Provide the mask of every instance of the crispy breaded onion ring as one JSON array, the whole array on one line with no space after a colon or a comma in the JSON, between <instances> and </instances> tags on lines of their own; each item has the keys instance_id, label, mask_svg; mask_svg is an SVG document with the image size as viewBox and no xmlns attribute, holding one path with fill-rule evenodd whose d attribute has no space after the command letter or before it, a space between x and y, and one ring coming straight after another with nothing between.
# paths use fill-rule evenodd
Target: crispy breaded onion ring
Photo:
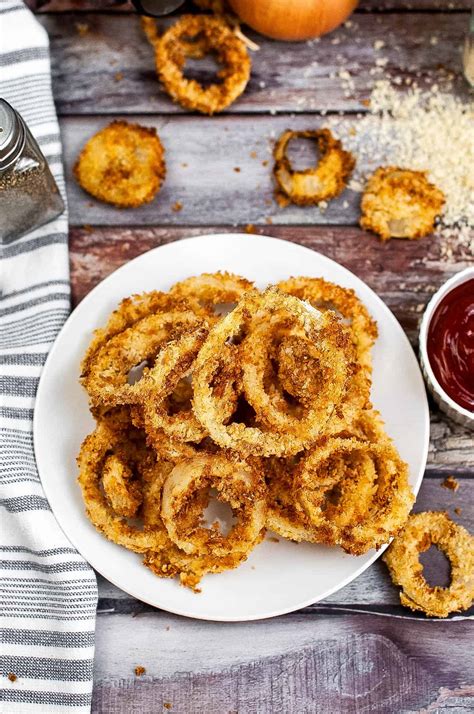
<instances>
[{"instance_id":1,"label":"crispy breaded onion ring","mask_svg":"<svg viewBox=\"0 0 474 714\"><path fill-rule=\"evenodd\" d=\"M318 542L318 531L314 527L296 498L295 473L300 463L309 455L304 452L302 454L286 459L269 458L264 461L265 478L268 492L268 504L267 527L285 538L296 541ZM386 439L379 413L372 410L362 410L352 422L344 427L338 436L349 438L353 437L374 443ZM363 493L355 491L355 499L364 505ZM348 503L348 495L354 495L354 488L349 488L345 493L345 502ZM373 477L373 473L370 469L369 477ZM348 472L348 477L352 478L352 472ZM359 484L355 478L354 485Z\"/></svg>"},{"instance_id":2,"label":"crispy breaded onion ring","mask_svg":"<svg viewBox=\"0 0 474 714\"><path fill-rule=\"evenodd\" d=\"M251 63L247 50L244 44L229 27L225 21L217 16L199 15L184 15L154 43L156 68L159 77L166 91L172 99L185 108L211 115L225 109L243 93L249 79ZM183 72L187 56L203 57L203 46L207 53L212 52L222 67L217 74L219 82L205 87L195 80L185 78ZM194 38L198 40L198 53L192 46Z\"/></svg>"},{"instance_id":3,"label":"crispy breaded onion ring","mask_svg":"<svg viewBox=\"0 0 474 714\"><path fill-rule=\"evenodd\" d=\"M160 349L169 341L185 331L199 327L203 322L192 312L171 311L149 315L106 341L85 364L81 377L81 382L87 391L93 408L101 408L134 403L139 395L139 382L132 384L128 382L130 369L144 362L153 363Z\"/></svg>"},{"instance_id":4,"label":"crispy breaded onion ring","mask_svg":"<svg viewBox=\"0 0 474 714\"><path fill-rule=\"evenodd\" d=\"M114 121L89 139L80 154L73 169L76 178L82 188L96 198L121 208L136 207L153 200L160 188L166 173L163 147L155 129L128 123L124 121Z\"/></svg>"},{"instance_id":5,"label":"crispy breaded onion ring","mask_svg":"<svg viewBox=\"0 0 474 714\"><path fill-rule=\"evenodd\" d=\"M360 364L370 373L371 369L371 362L370 351L377 337L377 324L370 315L366 307L357 296L354 290L337 285L322 278L298 277L293 277L278 283L277 287L284 292L307 302L317 309L330 309L336 312L348 326L351 333L352 339L357 351L357 358Z\"/></svg>"},{"instance_id":6,"label":"crispy breaded onion ring","mask_svg":"<svg viewBox=\"0 0 474 714\"><path fill-rule=\"evenodd\" d=\"M352 438L330 438L315 445L299 466L295 475L295 485L297 497L314 528L319 542L341 546L346 552L358 555L385 543L400 530L406 520L414 499L408 481L407 465L401 460L395 448L388 439L378 443L365 442Z\"/></svg>"},{"instance_id":7,"label":"crispy breaded onion ring","mask_svg":"<svg viewBox=\"0 0 474 714\"><path fill-rule=\"evenodd\" d=\"M80 471L78 479L82 492L88 517L96 528L110 540L135 552L145 552L151 549L157 550L165 546L169 541L166 529L162 523L149 527L145 525L142 529L127 522L123 516L136 514L143 497L143 484L159 476L163 477L166 473L162 463L157 461L153 453L146 449L138 436L126 438L123 430L119 430L115 433L109 421L100 422L95 431L84 440L78 458L78 463Z\"/></svg>"},{"instance_id":8,"label":"crispy breaded onion ring","mask_svg":"<svg viewBox=\"0 0 474 714\"><path fill-rule=\"evenodd\" d=\"M217 272L215 273L206 273L188 278L173 285L170 290L170 295L182 300L189 300L193 302L197 302L206 308L211 309L215 308L216 306L236 303L242 298L245 293L253 288L253 283L245 278L228 272Z\"/></svg>"},{"instance_id":9,"label":"crispy breaded onion ring","mask_svg":"<svg viewBox=\"0 0 474 714\"><path fill-rule=\"evenodd\" d=\"M140 294L136 294L123 299L118 306L110 315L105 326L94 330L94 334L81 363L81 371L87 374L92 359L97 352L108 340L124 331L138 322L145 317L159 313L174 311L185 311L191 310L199 316L207 318L211 316L208 311L189 295L187 301L177 296L172 296L167 293L156 291L151 291Z\"/></svg>"},{"instance_id":10,"label":"crispy breaded onion ring","mask_svg":"<svg viewBox=\"0 0 474 714\"><path fill-rule=\"evenodd\" d=\"M400 600L402 604L416 611L421 611L431 617L446 617L451 613L468 609L474 601L474 538L465 528L455 523L443 512L422 512L411 515L403 529L397 536L382 557L389 569L393 582L401 587ZM420 562L419 554L429 549L433 545L437 546L447 557L451 567L449 587L430 586L423 576L423 566Z\"/></svg>"},{"instance_id":11,"label":"crispy breaded onion ring","mask_svg":"<svg viewBox=\"0 0 474 714\"><path fill-rule=\"evenodd\" d=\"M197 419L191 407L191 401L175 413L170 413L169 404L169 399L185 378L189 377L192 372L193 365L200 348L209 333L205 327L201 327L196 330L184 334L176 340L171 341L160 352L154 364L136 386L138 400L142 406L143 421L145 430L154 432L161 429L173 439L184 441L198 442L205 438L207 432ZM229 410L231 415L235 405L234 401Z\"/></svg>"},{"instance_id":12,"label":"crispy breaded onion ring","mask_svg":"<svg viewBox=\"0 0 474 714\"><path fill-rule=\"evenodd\" d=\"M161 514L171 540L188 555L198 554L218 558L234 554L240 554L245 557L254 546L261 539L266 520L266 491L262 476L256 469L245 462L234 460L224 455L196 457L176 465L164 484ZM216 525L207 528L202 525L203 510L208 506L210 489L214 489L218 500L230 505L236 522L224 536Z\"/></svg>"},{"instance_id":13,"label":"crispy breaded onion ring","mask_svg":"<svg viewBox=\"0 0 474 714\"><path fill-rule=\"evenodd\" d=\"M423 237L433 232L436 219L440 214L445 202L445 196L436 186L428 181L425 172L402 169L392 166L378 168L368 180L362 199L360 225L364 229L377 233L383 241L393 238L403 238L414 239Z\"/></svg>"},{"instance_id":14,"label":"crispy breaded onion ring","mask_svg":"<svg viewBox=\"0 0 474 714\"><path fill-rule=\"evenodd\" d=\"M355 165L355 161L352 155L343 149L341 142L335 138L327 128L318 130L296 131L287 130L279 137L274 149L275 162L273 171L280 194L285 200L301 206L314 205L332 199L342 192ZM293 139L309 139L314 140L320 155L320 159L315 167L300 171L293 170L287 154L288 144Z\"/></svg>"},{"instance_id":15,"label":"crispy breaded onion ring","mask_svg":"<svg viewBox=\"0 0 474 714\"><path fill-rule=\"evenodd\" d=\"M315 311L309 311L303 303L295 298L284 295L274 288L269 288L264 293L248 292L234 310L213 327L196 360L193 380L195 413L213 440L223 448L229 448L241 454L251 454L255 456L293 455L315 440L336 405L343 397L346 375L346 367L343 357L347 342L343 332L331 317L322 317ZM290 434L283 414L274 413L275 419L266 417L268 402L264 389L262 371L251 355L240 361L246 374L243 378L247 398L260 408L253 395L253 387L258 388L266 405L260 414L266 421L260 426L249 426L237 422L225 424L222 420L222 396L213 389L213 381L227 359L232 358L235 346L232 341L240 338L242 330L251 329L243 341L247 340L252 328L283 312L305 333L306 337L325 344L326 352L320 356L328 377L333 379L333 390L324 404L316 393L303 411L299 430L294 418ZM281 424L283 419L283 429L273 427L275 423ZM244 342L238 347L243 350Z\"/></svg>"},{"instance_id":16,"label":"crispy breaded onion ring","mask_svg":"<svg viewBox=\"0 0 474 714\"><path fill-rule=\"evenodd\" d=\"M331 313L315 313L316 319L311 327L308 323L308 312L302 303L295 303L298 308L302 306L302 312L284 309L269 315L256 313L252 321L251 329L241 345L242 377L243 389L248 402L255 410L257 419L266 427L299 438L314 440L326 424L345 394L348 376L347 359L348 341L337 318ZM282 327L284 336L283 341L280 345L280 365L282 346L297 356L292 363L293 370L278 371L291 396L297 401L296 405L289 403L279 390L272 389L266 382L266 370L272 355L272 342L277 338Z\"/></svg>"}]
</instances>

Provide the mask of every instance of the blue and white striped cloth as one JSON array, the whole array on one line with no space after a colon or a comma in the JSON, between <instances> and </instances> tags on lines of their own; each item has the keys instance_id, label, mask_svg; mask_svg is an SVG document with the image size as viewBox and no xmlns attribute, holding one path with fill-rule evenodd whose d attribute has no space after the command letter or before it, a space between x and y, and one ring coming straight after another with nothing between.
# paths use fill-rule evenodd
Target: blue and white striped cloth
<instances>
[{"instance_id":1,"label":"blue and white striped cloth","mask_svg":"<svg viewBox=\"0 0 474 714\"><path fill-rule=\"evenodd\" d=\"M32 419L39 376L48 352L70 309L70 295L67 238L67 213L16 241L1 244L0 267L0 534L0 606L1 634L0 711L10 714L17 712L89 712L91 700L97 586L93 571L69 543L60 529L45 497L35 463L32 430ZM20 0L0 0L0 94L21 113L41 146L63 195L64 190L59 129L52 96L48 38L44 30Z\"/></svg>"}]
</instances>

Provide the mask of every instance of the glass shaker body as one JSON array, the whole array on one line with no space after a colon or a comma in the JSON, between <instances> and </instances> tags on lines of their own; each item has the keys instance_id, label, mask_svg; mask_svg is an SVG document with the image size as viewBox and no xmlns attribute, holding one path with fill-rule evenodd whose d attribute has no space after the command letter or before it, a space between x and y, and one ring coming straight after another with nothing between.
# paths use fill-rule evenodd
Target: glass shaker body
<instances>
[{"instance_id":1,"label":"glass shaker body","mask_svg":"<svg viewBox=\"0 0 474 714\"><path fill-rule=\"evenodd\" d=\"M23 119L5 100L0 99L0 239L4 242L9 242L52 220L64 211L64 204L45 158Z\"/></svg>"}]
</instances>

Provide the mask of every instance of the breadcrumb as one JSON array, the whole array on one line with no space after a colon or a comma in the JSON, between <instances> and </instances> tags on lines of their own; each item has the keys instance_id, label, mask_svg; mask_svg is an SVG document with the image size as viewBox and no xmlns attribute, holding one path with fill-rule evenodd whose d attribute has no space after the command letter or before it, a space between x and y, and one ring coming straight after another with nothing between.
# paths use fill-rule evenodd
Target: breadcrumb
<instances>
[{"instance_id":1,"label":"breadcrumb","mask_svg":"<svg viewBox=\"0 0 474 714\"><path fill-rule=\"evenodd\" d=\"M457 491L459 487L459 483L452 475L448 475L442 483L443 487L453 491Z\"/></svg>"}]
</instances>

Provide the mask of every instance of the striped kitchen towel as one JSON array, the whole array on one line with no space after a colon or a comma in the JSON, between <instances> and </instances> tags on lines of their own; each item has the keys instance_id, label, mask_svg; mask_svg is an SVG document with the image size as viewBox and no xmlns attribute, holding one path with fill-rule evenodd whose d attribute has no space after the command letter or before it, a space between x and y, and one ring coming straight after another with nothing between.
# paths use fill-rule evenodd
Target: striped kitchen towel
<instances>
[{"instance_id":1,"label":"striped kitchen towel","mask_svg":"<svg viewBox=\"0 0 474 714\"><path fill-rule=\"evenodd\" d=\"M0 258L0 529L0 646L1 652L0 711L10 714L17 712L86 712L90 711L97 588L94 572L69 543L60 529L45 498L35 461L32 431L32 419L39 376L50 347L69 312L70 300L67 237L67 216L65 212L59 218L13 242L2 244ZM20 0L0 0L0 94L21 113L42 148L64 198L64 187L59 129L52 97L48 39L44 30Z\"/></svg>"}]
</instances>

